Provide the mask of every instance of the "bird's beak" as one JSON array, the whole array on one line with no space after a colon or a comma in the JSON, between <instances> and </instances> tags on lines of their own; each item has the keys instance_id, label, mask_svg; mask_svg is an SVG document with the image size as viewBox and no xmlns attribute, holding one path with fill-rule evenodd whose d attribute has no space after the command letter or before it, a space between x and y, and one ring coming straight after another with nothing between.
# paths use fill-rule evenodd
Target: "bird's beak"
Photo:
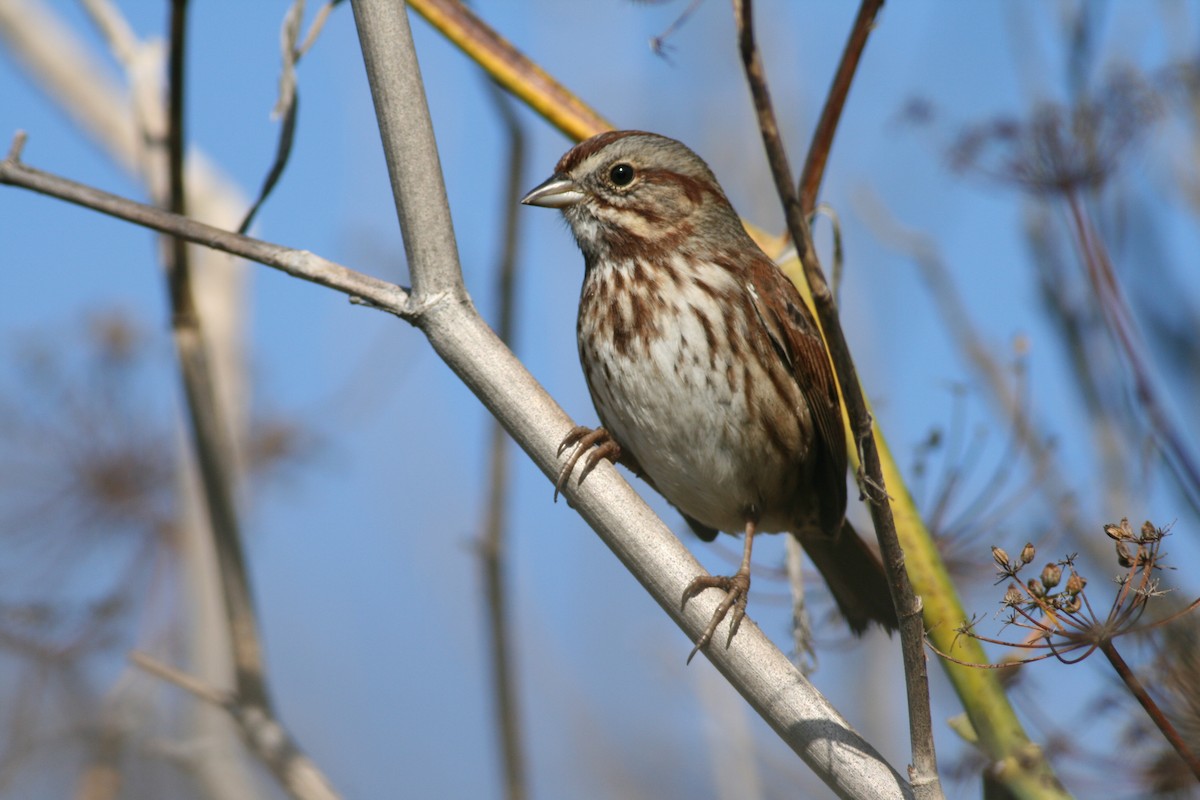
<instances>
[{"instance_id":1,"label":"bird's beak","mask_svg":"<svg viewBox=\"0 0 1200 800\"><path fill-rule=\"evenodd\" d=\"M552 208L564 208L575 204L583 200L585 195L571 178L561 173L557 173L533 189L519 201L523 204Z\"/></svg>"}]
</instances>

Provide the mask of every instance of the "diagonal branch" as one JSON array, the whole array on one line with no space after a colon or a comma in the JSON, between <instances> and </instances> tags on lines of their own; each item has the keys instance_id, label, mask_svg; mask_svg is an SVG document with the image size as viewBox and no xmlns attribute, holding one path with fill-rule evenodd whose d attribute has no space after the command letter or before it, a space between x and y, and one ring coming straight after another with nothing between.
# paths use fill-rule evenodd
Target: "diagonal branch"
<instances>
[{"instance_id":1,"label":"diagonal branch","mask_svg":"<svg viewBox=\"0 0 1200 800\"><path fill-rule=\"evenodd\" d=\"M487 24L460 0L409 0L409 5L448 39L482 67L502 86L519 98L567 136L577 141L611 128L610 124Z\"/></svg>"}]
</instances>

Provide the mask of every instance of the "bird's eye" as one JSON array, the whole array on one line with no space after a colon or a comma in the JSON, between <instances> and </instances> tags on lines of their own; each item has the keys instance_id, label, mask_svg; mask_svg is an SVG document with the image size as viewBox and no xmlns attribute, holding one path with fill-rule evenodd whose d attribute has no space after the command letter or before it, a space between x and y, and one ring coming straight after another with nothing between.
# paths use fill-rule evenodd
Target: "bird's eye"
<instances>
[{"instance_id":1,"label":"bird's eye","mask_svg":"<svg viewBox=\"0 0 1200 800\"><path fill-rule=\"evenodd\" d=\"M635 172L632 166L626 163L618 163L611 168L609 175L610 179L615 186L622 187L627 186L633 181Z\"/></svg>"}]
</instances>

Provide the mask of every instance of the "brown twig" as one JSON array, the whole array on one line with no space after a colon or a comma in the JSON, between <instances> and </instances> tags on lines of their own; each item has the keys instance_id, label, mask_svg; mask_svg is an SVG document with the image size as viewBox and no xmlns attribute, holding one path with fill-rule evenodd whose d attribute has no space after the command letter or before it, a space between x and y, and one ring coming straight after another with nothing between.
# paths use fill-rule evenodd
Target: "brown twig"
<instances>
[{"instance_id":1,"label":"brown twig","mask_svg":"<svg viewBox=\"0 0 1200 800\"><path fill-rule=\"evenodd\" d=\"M1112 641L1108 640L1100 644L1099 648L1107 658L1126 686L1138 701L1156 726L1196 777L1200 780L1200 759L1193 753L1177 730L1152 698L1116 649Z\"/></svg>"},{"instance_id":2,"label":"brown twig","mask_svg":"<svg viewBox=\"0 0 1200 800\"><path fill-rule=\"evenodd\" d=\"M492 666L492 686L495 698L497 733L505 775L505 796L510 800L523 800L527 795L525 760L509 625L509 596L505 565L507 552L506 515L509 490L508 436L498 421L492 420L488 493L484 531L480 546ZM525 131L506 94L490 81L489 85L507 140L507 176L501 196L503 215L502 243L497 272L498 313L497 334L511 348L514 335L516 271L520 206L517 201L523 189L526 142Z\"/></svg>"},{"instance_id":3,"label":"brown twig","mask_svg":"<svg viewBox=\"0 0 1200 800\"><path fill-rule=\"evenodd\" d=\"M734 0L739 48L758 118L758 123L789 230L805 272L843 394L862 465L862 481L885 562L900 623L901 641L905 669L913 763L909 773L916 798L942 798L932 729L921 606L909 582L882 473L880 456L873 436L871 420L833 298L813 246L806 216L797 194L772 105L762 62L754 38L752 0Z\"/></svg>"},{"instance_id":4,"label":"brown twig","mask_svg":"<svg viewBox=\"0 0 1200 800\"><path fill-rule=\"evenodd\" d=\"M799 194L801 207L806 217L811 216L816 207L816 201L828 158L848 93L868 37L874 27L876 17L885 0L863 0L850 33L815 130L802 171L799 183Z\"/></svg>"},{"instance_id":5,"label":"brown twig","mask_svg":"<svg viewBox=\"0 0 1200 800\"><path fill-rule=\"evenodd\" d=\"M184 111L185 107L185 75L187 32L187 0L172 0L169 35L167 134L167 190L166 207L174 213L187 217L184 173L185 143ZM194 301L192 297L187 242L173 237L169 239L170 255L167 266L168 286L174 326L196 325Z\"/></svg>"},{"instance_id":6,"label":"brown twig","mask_svg":"<svg viewBox=\"0 0 1200 800\"><path fill-rule=\"evenodd\" d=\"M214 384L211 363L202 327L193 299L186 240L171 236L167 270L172 330L182 377L190 427L218 562L239 703L270 712L271 702L264 676L260 639L242 545L242 537L235 500L232 451L228 436L228 416L220 406ZM184 173L184 70L187 23L187 0L173 0L170 27L167 209L180 216L186 216Z\"/></svg>"}]
</instances>

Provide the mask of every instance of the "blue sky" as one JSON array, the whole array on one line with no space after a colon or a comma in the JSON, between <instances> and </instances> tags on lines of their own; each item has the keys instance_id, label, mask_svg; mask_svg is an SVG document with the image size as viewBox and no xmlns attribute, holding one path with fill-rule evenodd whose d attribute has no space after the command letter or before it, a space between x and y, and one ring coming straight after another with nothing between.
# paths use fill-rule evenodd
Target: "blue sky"
<instances>
[{"instance_id":1,"label":"blue sky","mask_svg":"<svg viewBox=\"0 0 1200 800\"><path fill-rule=\"evenodd\" d=\"M303 421L319 444L306 467L259 497L248 511L249 549L273 679L284 721L348 797L391 796L402 783L411 797L499 797L487 688L478 570L471 544L481 523L488 419L482 408L410 327L323 290L251 265L248 356L257 402ZM1120 517L1184 520L1187 508L1159 480L1127 510L1105 506L1058 346L1039 309L1017 191L949 170L944 149L959 127L1066 97L1059 7L1032 2L934 3L889 4L868 46L834 147L822 198L839 212L847 249L843 320L880 422L903 465L932 426L944 425L955 407L947 386L972 379L909 259L879 239L864 212L864 197L874 194L900 223L933 236L974 319L1004 362L1018 334L1030 342L1033 405L1060 442L1068 480L1099 523ZM689 645L565 503L551 504L551 484L515 451L510 563L534 793L543 797L635 796L632 790L712 796L698 684L711 669L702 659L684 667ZM727 5L708 1L673 38L669 61L647 47L685 4L541 2L479 6L496 28L614 123L678 137L706 157L742 215L772 230L780 221L738 63ZM256 222L256 234L403 283L403 254L349 7L341 7L299 70L302 109L292 164ZM12 338L66 324L101 306L128 309L151 330L165 330L164 295L153 238L142 230L7 187L0 192L0 337ZM276 130L268 115L275 97L282 3L206 3L192 9L189 139L252 195L271 161ZM413 21L468 287L485 316L492 317L504 150L479 71L421 21ZM569 413L584 425L595 421L577 363L573 321L583 263L558 215L531 208L523 213L517 353ZM851 3L763 1L756 8L769 75L796 169L855 11ZM877 678L899 674L895 641L854 642L827 623L815 682L900 770L907 761L903 708ZM0 59L0 135L28 130L27 163L122 194L140 196L139 187L106 161L27 80L6 52ZM1114 3L1097 33L1098 72L1112 62L1156 70L1193 47L1192 38L1134 3ZM787 613L782 582L762 578L751 595L750 615L787 648ZM570 142L524 111L530 137L528 187L545 178ZM1197 252L1195 227L1173 199L1160 224L1189 291L1199 288L1181 255ZM1059 698L1096 687L1100 670L1044 667L1035 685ZM755 720L764 772L808 782L805 769ZM162 4L128 3L132 24L145 37L165 29ZM730 570L737 542L709 546L684 538L710 570ZM984 462L999 457L1002 434L977 393L969 401L970 424L994 429ZM931 127L908 125L901 112L914 96L930 101L939 114ZM1170 165L1152 156L1129 165L1134 183L1160 181ZM939 675L934 688L936 721L958 712ZM769 570L783 558L780 540L756 548L756 563ZM1026 515L996 543L1017 546L1032 535ZM684 526L656 496L638 486L675 530ZM96 42L73 3L58 10ZM950 731L938 729L944 758L958 748ZM1179 564L1197 550L1178 536ZM1195 428L1195 413L1179 405L1174 411ZM967 605L991 613L987 594Z\"/></svg>"}]
</instances>

